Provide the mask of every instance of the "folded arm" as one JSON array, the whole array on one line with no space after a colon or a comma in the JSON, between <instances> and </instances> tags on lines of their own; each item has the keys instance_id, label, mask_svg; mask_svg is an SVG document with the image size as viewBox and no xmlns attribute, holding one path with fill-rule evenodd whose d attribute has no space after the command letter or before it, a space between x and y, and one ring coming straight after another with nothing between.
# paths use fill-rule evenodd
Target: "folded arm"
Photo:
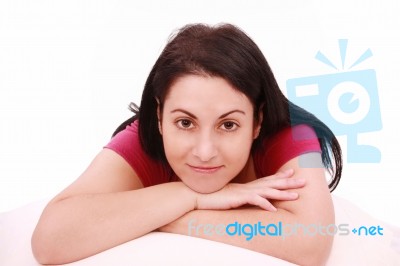
<instances>
[{"instance_id":1,"label":"folded arm","mask_svg":"<svg viewBox=\"0 0 400 266\"><path fill-rule=\"evenodd\" d=\"M285 221L295 221L299 217L321 217L320 205L329 210L329 206L325 202L330 192L324 193L321 189L321 203L314 209L307 207L311 199L308 194L318 195L308 190L299 190L300 198L292 204L285 201L278 201L274 203L279 210L273 213L267 212L273 206L265 199L287 200L296 199L285 190L305 186L295 178L287 178L292 174L282 173L257 181L251 185L235 186L227 186L223 189L218 192L207 195L195 193L181 182L173 182L144 188L133 169L118 155L112 151L104 149L93 161L86 171L72 184L53 199L44 210L32 236L32 245L33 253L38 261L43 264L60 264L75 261L95 254L146 234L159 228L174 228L171 232L187 234L181 229L187 227L185 219L191 218L185 214L195 215L199 222L206 221L201 219L208 217L210 210L198 211L192 211L197 208L212 209L233 209L248 204L264 209L249 212L234 210L224 212L220 211L214 211L215 216L210 216L214 222L235 219L239 221L260 220L264 217ZM235 242L228 243L245 247L278 257L286 258L277 249L261 246L272 242L260 242L252 241L246 242L239 239ZM296 253L300 247L296 247L288 241L282 248L294 248ZM226 187L233 187L241 194L236 194ZM225 238L221 240L213 239L220 242L229 241ZM311 186L313 190L320 189L315 185ZM312 214L303 216L302 211ZM303 171L297 170L296 176ZM319 186L323 188L322 179ZM315 184L316 180L308 183ZM292 166L287 164L287 169Z\"/></svg>"},{"instance_id":2,"label":"folded arm","mask_svg":"<svg viewBox=\"0 0 400 266\"><path fill-rule=\"evenodd\" d=\"M291 160L281 167L280 171L291 169L295 170L294 177L299 177L306 179L306 186L290 190L299 194L299 199L292 201L272 201L273 205L277 208L277 212L270 212L257 207L244 207L228 210L196 210L188 213L173 222L158 229L161 231L193 236L233 245L256 251L286 260L300 265L319 265L324 264L330 252L333 236L326 233L326 227L330 224L334 224L334 213L332 201L325 177L325 172L323 168L304 168L299 166L300 157ZM321 157L317 152L304 155L300 158L313 161L317 164ZM269 224L275 224L268 228L270 235L266 231L265 227L260 229L266 234L261 236L259 227L258 233L252 237L251 230L256 230L255 224L265 226ZM232 224L228 229L230 236L226 231L226 226L237 222L236 226ZM276 227L281 236L272 236L276 231ZM238 235L240 223L242 227L241 236Z\"/></svg>"}]
</instances>

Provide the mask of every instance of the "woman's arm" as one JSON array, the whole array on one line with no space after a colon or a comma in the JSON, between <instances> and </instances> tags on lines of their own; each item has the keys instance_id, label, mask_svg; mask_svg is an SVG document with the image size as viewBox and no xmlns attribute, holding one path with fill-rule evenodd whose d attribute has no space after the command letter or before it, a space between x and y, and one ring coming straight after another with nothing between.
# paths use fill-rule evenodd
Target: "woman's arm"
<instances>
[{"instance_id":1,"label":"woman's arm","mask_svg":"<svg viewBox=\"0 0 400 266\"><path fill-rule=\"evenodd\" d=\"M92 255L138 237L172 221L194 208L195 204L195 198L191 190L181 182L170 183L144 188L130 166L118 155L111 150L103 149L81 177L55 198L47 205L32 236L32 246L33 252L38 261L43 264L60 264L75 261Z\"/></svg>"},{"instance_id":2,"label":"woman's arm","mask_svg":"<svg viewBox=\"0 0 400 266\"><path fill-rule=\"evenodd\" d=\"M141 236L172 222L192 210L196 207L198 194L187 187L181 182L168 183L144 188L136 174L124 159L111 150L103 149L84 173L72 184L53 199L46 207L32 236L32 249L37 260L43 264L60 264L79 260ZM250 202L246 194L233 200L229 197L221 199L219 206L228 209L228 206L239 206ZM287 192L269 189L266 197L279 199L291 199ZM275 184L282 184L282 179L266 183L265 188L271 187ZM299 187L296 183L290 182L281 189ZM247 193L257 194L256 187ZM281 179L290 176L287 174L281 174ZM264 202L266 209L270 206Z\"/></svg>"},{"instance_id":3,"label":"woman's arm","mask_svg":"<svg viewBox=\"0 0 400 266\"><path fill-rule=\"evenodd\" d=\"M252 207L221 211L213 210L198 210L190 212L172 223L160 228L160 231L176 233L198 237L221 242L249 249L283 259L301 265L323 265L329 254L333 239L331 227L327 235L327 226L335 223L333 205L325 177L324 168L305 168L298 164L300 160L319 165L320 155L316 153L310 153L291 160L284 165L280 170L295 169L294 177L306 178L306 183L305 187L289 190L299 193L299 198L294 201L276 201L272 203L279 210L275 212L268 212L259 208ZM281 236L258 235L251 238L250 230L254 230L255 226L247 227L240 237L236 234L231 236L225 232L226 226L236 222L241 225L248 224L260 224L265 226L269 224L275 224L278 228L281 221ZM235 226L230 226L229 232L234 233ZM297 230L296 234L285 236L283 235ZM273 234L275 229L272 225L269 232ZM265 227L261 229L265 234Z\"/></svg>"}]
</instances>

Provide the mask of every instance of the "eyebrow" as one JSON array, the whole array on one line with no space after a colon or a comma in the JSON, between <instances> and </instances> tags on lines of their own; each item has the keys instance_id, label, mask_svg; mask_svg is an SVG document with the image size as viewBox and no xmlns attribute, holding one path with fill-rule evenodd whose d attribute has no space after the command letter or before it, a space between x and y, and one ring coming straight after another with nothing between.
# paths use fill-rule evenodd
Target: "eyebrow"
<instances>
[{"instance_id":1,"label":"eyebrow","mask_svg":"<svg viewBox=\"0 0 400 266\"><path fill-rule=\"evenodd\" d=\"M197 119L197 117L193 114L188 111L187 111L183 109L177 108L179 109L175 109L171 111L171 113L180 112L184 113L193 118L193 119ZM245 115L245 112L241 110L236 109L231 111L230 111L221 115L218 119L221 119L233 113L237 112L242 114Z\"/></svg>"}]
</instances>

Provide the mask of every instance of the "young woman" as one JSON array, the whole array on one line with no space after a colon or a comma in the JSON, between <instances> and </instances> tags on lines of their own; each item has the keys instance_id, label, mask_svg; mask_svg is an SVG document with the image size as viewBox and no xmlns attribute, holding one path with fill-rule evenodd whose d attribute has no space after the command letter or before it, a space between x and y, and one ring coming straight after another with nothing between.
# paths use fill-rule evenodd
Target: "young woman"
<instances>
[{"instance_id":1,"label":"young woman","mask_svg":"<svg viewBox=\"0 0 400 266\"><path fill-rule=\"evenodd\" d=\"M200 224L228 224L236 221L244 223L278 223L328 225L334 223L334 212L329 189L334 190L340 179L342 162L339 144L330 130L314 116L289 102L282 93L265 58L255 43L243 32L233 25L225 24L213 27L201 24L184 26L170 40L153 67L144 88L140 108L130 105L135 115L118 128L109 144L100 152L82 175L47 205L32 236L32 246L35 257L43 264L58 264L79 260L156 230L187 235L190 220ZM256 236L249 242L245 237L198 233L196 236L254 250L302 265L322 265L329 254L333 238L328 234L299 234L286 238L267 236ZM328 186L325 177L325 168L331 172L332 178Z\"/></svg>"}]
</instances>

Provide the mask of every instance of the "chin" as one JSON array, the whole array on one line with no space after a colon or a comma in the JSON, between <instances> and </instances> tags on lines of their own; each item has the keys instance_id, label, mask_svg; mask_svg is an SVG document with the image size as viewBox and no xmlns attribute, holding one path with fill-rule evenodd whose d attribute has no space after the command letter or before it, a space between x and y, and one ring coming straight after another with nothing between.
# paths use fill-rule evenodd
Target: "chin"
<instances>
[{"instance_id":1,"label":"chin","mask_svg":"<svg viewBox=\"0 0 400 266\"><path fill-rule=\"evenodd\" d=\"M186 186L187 186L194 191L198 193L205 194L207 194L215 192L223 188L226 184L209 186L209 185L207 186L206 184L202 185L196 184L188 184L184 182Z\"/></svg>"}]
</instances>

